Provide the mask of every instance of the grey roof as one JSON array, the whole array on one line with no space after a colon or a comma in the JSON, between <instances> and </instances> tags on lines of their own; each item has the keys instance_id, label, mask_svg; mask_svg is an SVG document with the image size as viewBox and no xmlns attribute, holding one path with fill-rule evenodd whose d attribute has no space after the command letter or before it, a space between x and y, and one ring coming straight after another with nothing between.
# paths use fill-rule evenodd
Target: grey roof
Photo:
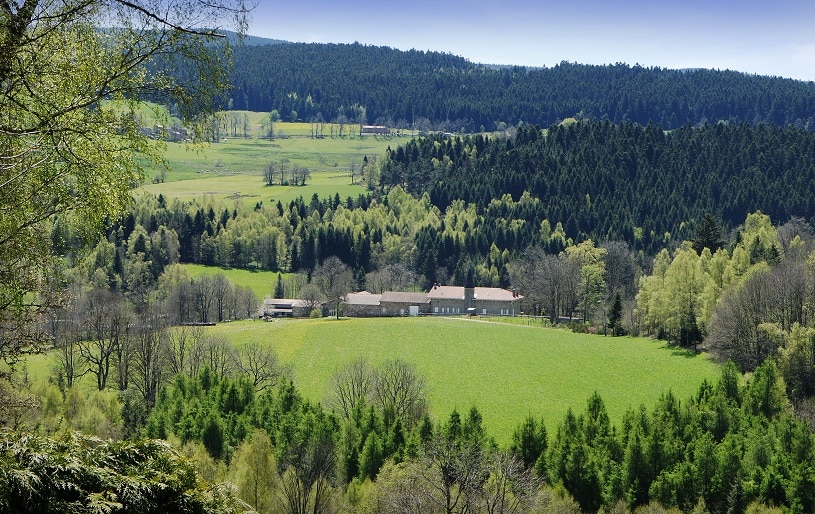
<instances>
[{"instance_id":1,"label":"grey roof","mask_svg":"<svg viewBox=\"0 0 815 514\"><path fill-rule=\"evenodd\" d=\"M375 306L379 305L382 295L378 294L373 294L366 291L355 293L348 293L345 298L345 303L349 305L364 305Z\"/></svg>"},{"instance_id":2,"label":"grey roof","mask_svg":"<svg viewBox=\"0 0 815 514\"><path fill-rule=\"evenodd\" d=\"M286 308L290 309L294 307L307 307L310 303L306 301L301 299L278 299L264 298L264 307L269 308Z\"/></svg>"},{"instance_id":3,"label":"grey roof","mask_svg":"<svg viewBox=\"0 0 815 514\"><path fill-rule=\"evenodd\" d=\"M480 300L503 301L510 302L523 297L509 290L500 288L480 287L474 287L474 298L476 301ZM446 299L465 300L465 288L462 286L435 286L426 294L430 300L442 300Z\"/></svg>"},{"instance_id":4,"label":"grey roof","mask_svg":"<svg viewBox=\"0 0 815 514\"><path fill-rule=\"evenodd\" d=\"M404 292L386 291L381 296L381 302L413 304L426 304L430 302L427 293L421 292Z\"/></svg>"}]
</instances>

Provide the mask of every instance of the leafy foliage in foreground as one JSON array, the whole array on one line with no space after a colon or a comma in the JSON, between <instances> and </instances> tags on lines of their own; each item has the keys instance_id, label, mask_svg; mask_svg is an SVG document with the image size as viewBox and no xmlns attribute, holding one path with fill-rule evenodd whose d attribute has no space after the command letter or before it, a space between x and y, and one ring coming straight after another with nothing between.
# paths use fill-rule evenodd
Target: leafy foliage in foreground
<instances>
[{"instance_id":1,"label":"leafy foliage in foreground","mask_svg":"<svg viewBox=\"0 0 815 514\"><path fill-rule=\"evenodd\" d=\"M725 365L718 384L703 383L697 394L684 405L671 393L664 394L650 412L645 406L629 411L619 429L611 426L601 400L597 395L589 400L586 411L577 416L570 411L558 429L547 456L549 480L562 483L585 510L595 510L602 506L611 507L620 499L632 508L654 502L688 511L701 503L713 512L743 512L744 506L754 502L785 507L794 512L810 512L815 504L815 475L812 431L791 413L775 364L767 360L744 386L739 385L740 377L734 364Z\"/></svg>"},{"instance_id":2,"label":"leafy foliage in foreground","mask_svg":"<svg viewBox=\"0 0 815 514\"><path fill-rule=\"evenodd\" d=\"M327 502L345 488L359 506L374 500L378 505L424 505L423 511L444 511L444 504L457 506L447 512L481 512L490 507L496 485L505 480L524 480L524 487L517 512L535 511L535 492L543 483L566 490L586 512L623 504L632 509L653 503L688 511L700 505L711 512L743 512L748 504L776 505L797 512L810 512L815 505L815 442L812 431L792 414L777 367L768 360L745 383L734 364L725 365L718 383L703 382L696 394L684 403L668 391L650 408L643 405L629 410L620 426L612 425L602 398L595 393L580 414L569 410L555 432L547 434L543 422L531 416L518 425L509 448L500 449L485 430L478 408L472 407L465 417L454 410L447 419L434 425L426 416L413 430L408 430L392 409L364 405L354 409L350 417L338 418L304 402L290 384L245 404L238 390L241 379L216 379L206 371L195 379L180 377L159 400L148 424L148 433L178 417L173 430L186 441L201 442L218 459L228 459L227 444L237 449L235 461L258 436L240 428L239 418L269 435L266 452L272 452L279 480L273 480L279 498L294 498L292 487L319 496ZM222 435L213 439L209 426L214 423ZM399 469L399 483L393 482L393 468ZM185 427L200 426L199 430L184 434ZM192 418L204 411L200 425ZM410 494L405 497L404 485L410 484ZM221 445L213 452L212 440Z\"/></svg>"},{"instance_id":3,"label":"leafy foliage in foreground","mask_svg":"<svg viewBox=\"0 0 815 514\"><path fill-rule=\"evenodd\" d=\"M0 509L4 512L75 513L143 512L210 513L230 513L245 512L247 508L228 487L221 485L211 486L202 481L192 463L182 457L167 443L155 440L144 440L136 442L105 442L72 431L58 440L17 432L3 431L3 445L0 449Z\"/></svg>"}]
</instances>

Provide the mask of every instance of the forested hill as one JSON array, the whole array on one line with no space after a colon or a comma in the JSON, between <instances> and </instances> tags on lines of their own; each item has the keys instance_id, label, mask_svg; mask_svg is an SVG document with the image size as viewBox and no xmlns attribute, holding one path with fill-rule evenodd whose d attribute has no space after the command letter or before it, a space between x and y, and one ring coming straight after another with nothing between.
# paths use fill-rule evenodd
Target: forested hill
<instances>
[{"instance_id":1,"label":"forested hill","mask_svg":"<svg viewBox=\"0 0 815 514\"><path fill-rule=\"evenodd\" d=\"M547 219L563 223L568 238L624 239L651 254L663 247L666 231L683 240L694 236L694 223L710 212L728 228L736 227L750 213L759 209L781 224L794 215L815 222L815 133L769 125L707 125L700 128L684 127L667 133L656 125L614 124L607 122L581 122L554 126L545 131L532 126L519 129L516 138L488 138L483 136L451 137L440 134L411 141L390 151L381 164L381 182L385 185L400 185L416 196L428 192L432 202L443 210L454 200L463 199L491 212L490 200L509 193L517 201L525 190L541 200L531 220Z\"/></svg>"},{"instance_id":2,"label":"forested hill","mask_svg":"<svg viewBox=\"0 0 815 514\"><path fill-rule=\"evenodd\" d=\"M287 121L294 110L299 120L309 121L318 116L330 122L342 114L350 121L407 126L414 123L421 127L466 131L493 130L498 121L513 125L520 121L547 126L580 113L597 120L607 119L615 123L628 121L646 124L650 121L667 129L722 120L752 124L767 123L815 130L815 83L721 71L703 70L685 71L624 65L597 66L563 63L551 68L498 67L476 64L450 54L401 50L357 44L281 44L235 48L232 108L259 111L277 110Z\"/></svg>"}]
</instances>

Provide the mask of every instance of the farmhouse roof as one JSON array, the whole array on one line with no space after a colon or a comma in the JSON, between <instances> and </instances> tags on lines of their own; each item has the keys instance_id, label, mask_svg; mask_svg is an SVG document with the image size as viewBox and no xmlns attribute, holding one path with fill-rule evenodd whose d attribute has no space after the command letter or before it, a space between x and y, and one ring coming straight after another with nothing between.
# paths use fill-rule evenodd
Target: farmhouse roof
<instances>
[{"instance_id":1,"label":"farmhouse roof","mask_svg":"<svg viewBox=\"0 0 815 514\"><path fill-rule=\"evenodd\" d=\"M509 302L523 298L516 292L500 288L480 287L474 287L474 300L493 301L504 301ZM457 300L465 300L465 288L462 286L446 286L436 285L426 294L430 300L446 300L450 299Z\"/></svg>"},{"instance_id":2,"label":"farmhouse roof","mask_svg":"<svg viewBox=\"0 0 815 514\"><path fill-rule=\"evenodd\" d=\"M404 292L386 291L381 296L381 302L413 304L426 304L430 302L427 293L421 292Z\"/></svg>"},{"instance_id":3,"label":"farmhouse roof","mask_svg":"<svg viewBox=\"0 0 815 514\"><path fill-rule=\"evenodd\" d=\"M363 292L352 293L348 293L345 299L345 303L351 305L365 305L374 306L379 305L382 294L373 294L367 291L361 291Z\"/></svg>"},{"instance_id":4,"label":"farmhouse roof","mask_svg":"<svg viewBox=\"0 0 815 514\"><path fill-rule=\"evenodd\" d=\"M310 304L307 301L299 299L276 299L264 298L264 306L268 308L286 309L290 309L294 307L306 307Z\"/></svg>"}]
</instances>

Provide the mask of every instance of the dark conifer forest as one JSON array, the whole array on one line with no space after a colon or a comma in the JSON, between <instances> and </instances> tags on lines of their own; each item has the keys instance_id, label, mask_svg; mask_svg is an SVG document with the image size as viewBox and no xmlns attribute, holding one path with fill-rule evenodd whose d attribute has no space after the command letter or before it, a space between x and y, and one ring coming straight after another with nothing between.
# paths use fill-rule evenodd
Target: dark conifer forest
<instances>
[{"instance_id":1,"label":"dark conifer forest","mask_svg":"<svg viewBox=\"0 0 815 514\"><path fill-rule=\"evenodd\" d=\"M288 122L293 111L299 120L322 119L329 122L341 115L353 121L408 127L430 125L450 130L472 132L495 129L496 123L517 124L521 122L547 126L579 113L592 119L645 124L652 122L666 129L722 120L733 123L766 124L815 129L815 83L717 70L673 70L622 64L599 66L564 62L551 68L506 67L477 64L451 54L351 44L277 44L263 46L243 46L235 49L232 100L233 108L267 112L276 109Z\"/></svg>"},{"instance_id":2,"label":"dark conifer forest","mask_svg":"<svg viewBox=\"0 0 815 514\"><path fill-rule=\"evenodd\" d=\"M540 201L531 221L546 219L563 222L567 236L574 239L627 240L654 255L664 243L666 232L685 240L693 236L692 221L709 212L731 229L741 223L749 212L760 210L776 220L786 220L794 216L809 219L815 214L815 134L801 130L765 125L758 126L717 124L696 128L688 126L667 132L655 125L615 124L608 122L581 122L568 125L556 125L544 131L532 126L519 129L515 138L488 138L483 136L449 137L441 134L414 140L391 151L382 165L382 183L389 186L400 184L416 196L428 192L433 203L443 211L456 198L487 208L492 200L509 193L516 202L526 190ZM508 213L491 213L498 218Z\"/></svg>"}]
</instances>

